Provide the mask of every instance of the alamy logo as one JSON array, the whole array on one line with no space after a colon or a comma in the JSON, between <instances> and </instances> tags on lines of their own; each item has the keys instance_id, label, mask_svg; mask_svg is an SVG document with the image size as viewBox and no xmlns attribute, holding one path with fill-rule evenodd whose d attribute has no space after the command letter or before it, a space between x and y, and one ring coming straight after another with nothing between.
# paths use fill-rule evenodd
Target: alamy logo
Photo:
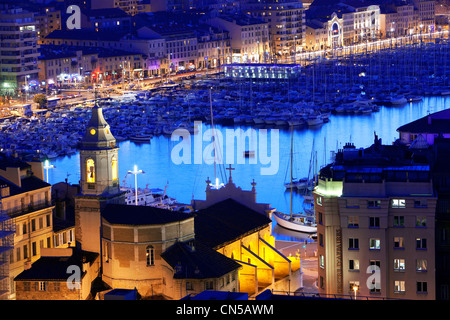
<instances>
[{"instance_id":1,"label":"alamy logo","mask_svg":"<svg viewBox=\"0 0 450 320\"><path fill-rule=\"evenodd\" d=\"M225 129L225 137L220 130L214 129L208 129L203 133L201 121L195 121L194 126L197 131L193 138L188 130L179 128L174 131L171 136L171 141L181 141L173 147L171 153L171 159L174 164L215 164L236 164L245 164L245 153L250 152L252 155L249 160L249 164L257 164L261 164L260 171L262 175L273 175L277 173L279 168L279 133L277 129L270 130L270 139L266 129L254 130L256 129L249 129L245 131L241 129ZM203 142L210 143L203 149ZM248 141L249 150L246 150L246 141ZM192 146L194 150L192 160ZM234 144L237 141L236 149ZM224 156L224 146L226 151Z\"/></svg>"},{"instance_id":2,"label":"alamy logo","mask_svg":"<svg viewBox=\"0 0 450 320\"><path fill-rule=\"evenodd\" d=\"M66 12L67 14L71 14L68 18L66 22L67 29L70 30L77 29L81 29L81 11L79 6L75 5L71 5L67 8Z\"/></svg>"},{"instance_id":3,"label":"alamy logo","mask_svg":"<svg viewBox=\"0 0 450 320\"><path fill-rule=\"evenodd\" d=\"M377 290L381 289L381 282L380 267L376 265L371 265L367 268L366 273L371 274L368 278L366 282L367 288L370 290Z\"/></svg>"},{"instance_id":4,"label":"alamy logo","mask_svg":"<svg viewBox=\"0 0 450 320\"><path fill-rule=\"evenodd\" d=\"M79 266L75 265L69 265L66 271L67 274L71 274L68 278L66 282L67 286L69 290L80 289L81 287L81 271Z\"/></svg>"}]
</instances>

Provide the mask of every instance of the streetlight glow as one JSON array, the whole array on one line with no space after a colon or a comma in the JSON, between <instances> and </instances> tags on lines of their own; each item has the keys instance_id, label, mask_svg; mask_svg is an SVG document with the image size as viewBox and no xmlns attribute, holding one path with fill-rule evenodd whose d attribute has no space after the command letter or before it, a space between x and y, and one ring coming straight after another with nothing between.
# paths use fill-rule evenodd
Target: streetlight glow
<instances>
[{"instance_id":1,"label":"streetlight glow","mask_svg":"<svg viewBox=\"0 0 450 320\"><path fill-rule=\"evenodd\" d=\"M43 168L46 170L46 181L48 184L48 170L51 169L55 168L55 166L54 165L50 165L48 160L45 160Z\"/></svg>"},{"instance_id":2,"label":"streetlight glow","mask_svg":"<svg viewBox=\"0 0 450 320\"><path fill-rule=\"evenodd\" d=\"M134 170L132 171L128 171L129 174L134 174L135 176L135 204L137 207L138 203L137 188L137 175L145 173L143 170L139 170L137 169L137 165L134 165Z\"/></svg>"}]
</instances>

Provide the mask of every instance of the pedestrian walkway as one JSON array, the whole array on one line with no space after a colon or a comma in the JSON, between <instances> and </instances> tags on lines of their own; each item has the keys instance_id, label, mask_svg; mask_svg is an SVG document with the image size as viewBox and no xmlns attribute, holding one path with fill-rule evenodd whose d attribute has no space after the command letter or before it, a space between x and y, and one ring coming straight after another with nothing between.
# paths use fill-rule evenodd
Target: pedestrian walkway
<instances>
[{"instance_id":1,"label":"pedestrian walkway","mask_svg":"<svg viewBox=\"0 0 450 320\"><path fill-rule=\"evenodd\" d=\"M318 292L317 282L318 276L317 251L317 242L309 242L285 241L279 241L277 240L275 245L278 250L286 256L300 257L301 261L303 276L303 287L298 289L297 292L309 293L313 294Z\"/></svg>"}]
</instances>

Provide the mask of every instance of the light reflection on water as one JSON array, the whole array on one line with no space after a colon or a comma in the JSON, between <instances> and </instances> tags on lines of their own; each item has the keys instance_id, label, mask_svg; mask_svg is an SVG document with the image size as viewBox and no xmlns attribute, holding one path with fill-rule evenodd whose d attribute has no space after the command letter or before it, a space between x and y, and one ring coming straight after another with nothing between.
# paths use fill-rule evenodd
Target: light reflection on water
<instances>
[{"instance_id":1,"label":"light reflection on water","mask_svg":"<svg viewBox=\"0 0 450 320\"><path fill-rule=\"evenodd\" d=\"M396 107L380 107L380 111L367 115L332 115L329 122L313 128L294 128L293 141L294 177L301 178L309 174L312 147L314 142L318 168L330 161L330 152L342 147L348 142L352 142L357 148L370 146L374 140L374 132L386 144L391 144L398 136L396 129L402 125L422 117L429 113L440 111L449 107L450 97L425 97L422 102ZM135 164L146 173L138 176L138 186L164 189L167 184L167 194L183 203L189 203L193 199L205 199L206 178L213 180L215 173L214 165L204 164L174 164L171 158L172 148L181 142L170 141L170 137L159 136L152 139L150 144L138 144L127 141L119 143L119 177L122 185L128 170L132 170ZM269 166L260 164L258 151L256 155L257 163L252 165L247 158L244 164L233 164L232 178L235 184L245 190L250 190L253 179L256 181L257 201L270 204L279 211L290 212L290 192L285 192L284 181L289 178L290 146L291 137L289 128L279 128L279 160L278 171L272 175L261 175L261 168ZM56 159L52 163L56 168L49 170L49 182L52 184L63 181L66 177L70 183L78 183L80 176L79 156L75 155ZM282 230L274 224L274 231L278 239L291 239L296 237L286 230ZM302 211L302 195L293 192L293 212ZM216 165L216 171L221 183L225 182L228 164ZM214 127L226 137L226 127L217 125ZM125 183L134 187L134 176L128 176ZM230 141L224 138L224 157L226 153L226 146L230 147ZM191 162L194 161L195 146L192 146ZM202 150L212 142L208 140L203 142ZM273 132L268 128L269 143ZM203 133L210 127L204 123ZM258 138L261 134L257 127L256 132ZM250 128L242 126L244 130ZM235 159L242 155L235 155Z\"/></svg>"}]
</instances>

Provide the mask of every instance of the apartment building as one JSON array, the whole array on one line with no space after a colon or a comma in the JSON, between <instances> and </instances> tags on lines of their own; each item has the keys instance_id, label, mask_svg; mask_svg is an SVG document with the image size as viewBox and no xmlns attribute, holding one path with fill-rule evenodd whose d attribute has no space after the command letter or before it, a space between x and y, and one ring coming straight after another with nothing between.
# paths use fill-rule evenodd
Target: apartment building
<instances>
[{"instance_id":1,"label":"apartment building","mask_svg":"<svg viewBox=\"0 0 450 320\"><path fill-rule=\"evenodd\" d=\"M40 80L52 85L89 83L101 81L110 81L124 77L131 78L141 69L146 61L143 55L132 52L111 49L82 47L62 45L58 46L52 45L43 45L41 48L41 56L39 57L40 75Z\"/></svg>"},{"instance_id":2,"label":"apartment building","mask_svg":"<svg viewBox=\"0 0 450 320\"><path fill-rule=\"evenodd\" d=\"M49 7L42 8L40 12L36 13L35 18L37 22L37 34L39 38L44 37L54 30L58 30L66 26L62 26L62 12L58 7L54 6L47 6Z\"/></svg>"},{"instance_id":3,"label":"apartment building","mask_svg":"<svg viewBox=\"0 0 450 320\"><path fill-rule=\"evenodd\" d=\"M412 3L404 2L396 4L386 4L380 5L380 32L383 38L387 38L408 35L412 34L416 32L416 28L417 22L415 17L417 13L415 12L417 11Z\"/></svg>"},{"instance_id":4,"label":"apartment building","mask_svg":"<svg viewBox=\"0 0 450 320\"><path fill-rule=\"evenodd\" d=\"M331 48L338 48L342 46L344 41L343 39L344 33L344 21L342 17L343 11L339 12L333 11L324 17L324 13L321 9L319 15L314 10L308 10L307 16L305 32L305 50L310 51L323 50Z\"/></svg>"},{"instance_id":5,"label":"apartment building","mask_svg":"<svg viewBox=\"0 0 450 320\"><path fill-rule=\"evenodd\" d=\"M269 0L265 1L251 1L242 5L243 11L255 17L262 19L268 23L269 37L269 51L273 57L277 59L281 58L285 58L302 51L305 45L305 41L304 37L305 31L305 9L301 1L292 1L288 0L280 1L274 1Z\"/></svg>"},{"instance_id":6,"label":"apartment building","mask_svg":"<svg viewBox=\"0 0 450 320\"><path fill-rule=\"evenodd\" d=\"M150 10L150 5L148 1L142 0L96 0L91 2L91 9L100 9L119 8L125 12L129 15L133 16L137 14L142 12L146 12Z\"/></svg>"},{"instance_id":7,"label":"apartment building","mask_svg":"<svg viewBox=\"0 0 450 320\"><path fill-rule=\"evenodd\" d=\"M327 44L328 40L327 30L321 22L315 21L306 22L305 31L305 45L304 49L307 51L314 51L323 50L327 48Z\"/></svg>"},{"instance_id":8,"label":"apartment building","mask_svg":"<svg viewBox=\"0 0 450 320\"><path fill-rule=\"evenodd\" d=\"M29 91L33 90L38 84L38 70L37 59L39 55L37 40L37 23L34 17L34 13L28 12L19 8L9 8L0 10L0 32L1 44L0 59L2 63L0 71L0 79L1 85L0 92L9 94L20 93L24 95Z\"/></svg>"},{"instance_id":9,"label":"apartment building","mask_svg":"<svg viewBox=\"0 0 450 320\"><path fill-rule=\"evenodd\" d=\"M228 31L210 27L208 28L197 28L196 31L198 39L197 68L216 68L226 64L231 63L231 41L230 34Z\"/></svg>"},{"instance_id":10,"label":"apartment building","mask_svg":"<svg viewBox=\"0 0 450 320\"><path fill-rule=\"evenodd\" d=\"M269 45L269 24L261 19L242 14L225 14L212 18L207 22L211 25L217 28L228 31L231 37L232 63L260 63L269 61L269 54L270 50Z\"/></svg>"},{"instance_id":11,"label":"apartment building","mask_svg":"<svg viewBox=\"0 0 450 320\"><path fill-rule=\"evenodd\" d=\"M155 66L162 64L162 59L166 59L164 53L165 49L164 44L165 40L158 36L147 35L144 30L138 31L133 36L127 31L116 31L112 32L108 30L93 31L92 29L82 29L69 31L61 30L55 30L42 40L42 43L48 45L90 48L91 52L98 52L108 56L108 51L125 53L129 56L134 56L130 59L121 58L129 62L126 66L127 72L136 70L136 72L142 71L144 76L159 72L159 68L155 71ZM101 73L114 71L105 67L98 70L90 70ZM108 57L108 62L119 62L119 56L115 57ZM124 68L122 63L117 63L120 69ZM86 72L87 69L83 68ZM84 75L90 76L85 73Z\"/></svg>"},{"instance_id":12,"label":"apartment building","mask_svg":"<svg viewBox=\"0 0 450 320\"><path fill-rule=\"evenodd\" d=\"M51 248L54 246L53 237L53 207L51 197L51 185L43 181L44 173L42 162L26 162L14 157L8 156L4 154L0 154L0 177L2 205L2 210L11 220L11 222L14 226L14 237L9 257L8 274L1 275L9 279L9 286L7 289L6 299L15 299L15 293L14 278L39 258L42 248ZM65 246L70 241L66 238ZM73 235L73 226L66 231L71 229Z\"/></svg>"},{"instance_id":13,"label":"apartment building","mask_svg":"<svg viewBox=\"0 0 450 320\"><path fill-rule=\"evenodd\" d=\"M335 162L323 168L320 173L314 197L318 230L319 292L326 294L351 295L372 299L390 298L401 299L435 300L435 213L437 196L434 194L430 166L426 163L412 161L416 150L401 146L393 146L381 145L381 141L376 138L372 147L357 149L349 143L337 153Z\"/></svg>"},{"instance_id":14,"label":"apartment building","mask_svg":"<svg viewBox=\"0 0 450 320\"><path fill-rule=\"evenodd\" d=\"M436 10L436 1L432 0L413 0L415 6L417 10L416 11L417 15L416 16L417 25L416 27L417 33L429 33L435 31L435 26L436 20L435 22Z\"/></svg>"}]
</instances>

